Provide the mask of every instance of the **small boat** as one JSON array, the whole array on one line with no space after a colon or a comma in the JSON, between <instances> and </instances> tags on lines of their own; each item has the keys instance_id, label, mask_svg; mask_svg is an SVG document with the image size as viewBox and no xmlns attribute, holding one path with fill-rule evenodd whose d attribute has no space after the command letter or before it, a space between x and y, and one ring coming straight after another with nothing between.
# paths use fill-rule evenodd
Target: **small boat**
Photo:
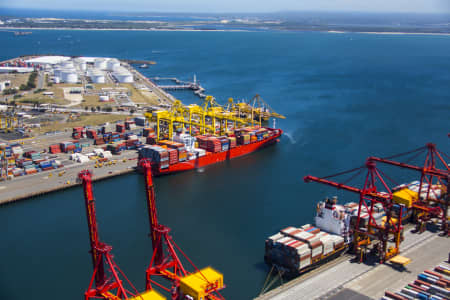
<instances>
[{"instance_id":1,"label":"small boat","mask_svg":"<svg viewBox=\"0 0 450 300\"><path fill-rule=\"evenodd\" d=\"M143 68L148 68L148 65L144 63L145 64L143 64L138 67Z\"/></svg>"}]
</instances>

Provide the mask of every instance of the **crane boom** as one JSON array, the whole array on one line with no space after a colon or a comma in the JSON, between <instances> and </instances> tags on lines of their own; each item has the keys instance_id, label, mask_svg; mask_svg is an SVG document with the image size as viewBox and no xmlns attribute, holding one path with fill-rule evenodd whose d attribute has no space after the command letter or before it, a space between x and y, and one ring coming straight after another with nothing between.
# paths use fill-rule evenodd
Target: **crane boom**
<instances>
[{"instance_id":1,"label":"crane boom","mask_svg":"<svg viewBox=\"0 0 450 300\"><path fill-rule=\"evenodd\" d=\"M150 233L152 241L152 245L154 253L157 253L155 259L155 263L160 264L162 261L162 243L158 240L159 238L157 232L157 228L159 227L157 215L157 211L155 201L155 195L153 182L152 178L151 163L149 160L145 159L140 161L140 164L144 171L146 187L146 195L147 199L148 211L150 227Z\"/></svg>"},{"instance_id":2,"label":"crane boom","mask_svg":"<svg viewBox=\"0 0 450 300\"><path fill-rule=\"evenodd\" d=\"M420 167L404 163L394 161L377 157L369 157L368 159L372 161L375 161L392 165L396 166L410 169L425 173L426 174L442 178L446 178L449 174L449 172L433 168L428 168Z\"/></svg>"},{"instance_id":3,"label":"crane boom","mask_svg":"<svg viewBox=\"0 0 450 300\"><path fill-rule=\"evenodd\" d=\"M96 218L95 201L93 196L92 179L92 173L88 170L84 170L79 173L79 177L82 181L83 186L87 218L91 249L92 261L94 269L97 268L97 273L96 271L95 278L96 286L100 286L105 283L104 262L103 263L102 254L97 250L100 248L100 244L98 231L98 227Z\"/></svg>"}]
</instances>

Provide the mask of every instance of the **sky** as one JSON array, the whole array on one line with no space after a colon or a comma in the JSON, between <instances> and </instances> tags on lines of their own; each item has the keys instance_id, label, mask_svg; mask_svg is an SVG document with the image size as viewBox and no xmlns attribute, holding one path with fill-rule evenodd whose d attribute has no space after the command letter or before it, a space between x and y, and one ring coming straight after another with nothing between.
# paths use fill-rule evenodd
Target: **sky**
<instances>
[{"instance_id":1,"label":"sky","mask_svg":"<svg viewBox=\"0 0 450 300\"><path fill-rule=\"evenodd\" d=\"M436 13L450 13L450 0L219 0L101 0L0 0L0 8L19 8L68 10L119 11L150 12L154 11L161 12L256 12L299 11L346 11L379 12Z\"/></svg>"}]
</instances>

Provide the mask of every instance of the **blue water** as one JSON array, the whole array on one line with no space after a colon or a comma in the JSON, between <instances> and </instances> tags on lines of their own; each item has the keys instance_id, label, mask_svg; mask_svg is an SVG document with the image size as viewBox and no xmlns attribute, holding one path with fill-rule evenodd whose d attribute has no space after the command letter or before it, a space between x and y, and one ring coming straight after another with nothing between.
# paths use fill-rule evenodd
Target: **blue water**
<instances>
[{"instance_id":1,"label":"blue water","mask_svg":"<svg viewBox=\"0 0 450 300\"><path fill-rule=\"evenodd\" d=\"M385 156L416 148L431 140L449 155L450 75L450 36L337 34L298 32L145 32L33 31L32 35L17 37L0 31L0 60L26 54L47 53L156 60L157 64L143 71L147 76L173 77L189 81L195 73L208 92L223 102L229 97L250 99L257 93L278 112L288 117L276 123L287 133L278 145L248 156L193 172L159 178L155 180L160 221L173 229L173 238L199 267L211 265L224 273L227 287L223 294L230 299L250 299L258 294L265 279L267 269L263 263L264 239L284 226L312 223L315 203L327 195L339 194L341 201L354 200L353 195L316 184L303 184L302 177L307 174L322 176L363 164L365 158L371 155ZM87 228L81 188L68 190L6 206L0 208L1 241L0 246L0 299L49 299L80 299L89 282L91 271ZM116 261L140 290L144 288L144 272L151 255L142 175L133 174L96 183L94 187L101 236L103 240L113 245ZM398 181L416 179L417 174L388 169L387 174ZM185 92L186 101L196 101L194 96Z\"/></svg>"}]
</instances>

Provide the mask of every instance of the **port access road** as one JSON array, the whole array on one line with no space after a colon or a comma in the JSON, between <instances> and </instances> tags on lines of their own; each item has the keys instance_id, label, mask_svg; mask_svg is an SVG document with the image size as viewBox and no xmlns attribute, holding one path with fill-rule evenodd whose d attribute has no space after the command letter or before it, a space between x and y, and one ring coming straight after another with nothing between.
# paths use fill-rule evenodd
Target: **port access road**
<instances>
[{"instance_id":1,"label":"port access road","mask_svg":"<svg viewBox=\"0 0 450 300\"><path fill-rule=\"evenodd\" d=\"M372 265L354 262L348 259L340 260L338 264L329 263L333 266L310 272L291 281L255 299L257 300L272 300L319 299L346 300L380 299L386 290L393 292L400 291L406 284L414 281L419 273L431 268L448 259L449 251L449 240L445 237L441 237L437 234L429 231L419 234L408 231L404 235L405 239L401 246L401 255L409 258L413 261L405 267L405 271L399 271L388 263L381 265Z\"/></svg>"}]
</instances>

